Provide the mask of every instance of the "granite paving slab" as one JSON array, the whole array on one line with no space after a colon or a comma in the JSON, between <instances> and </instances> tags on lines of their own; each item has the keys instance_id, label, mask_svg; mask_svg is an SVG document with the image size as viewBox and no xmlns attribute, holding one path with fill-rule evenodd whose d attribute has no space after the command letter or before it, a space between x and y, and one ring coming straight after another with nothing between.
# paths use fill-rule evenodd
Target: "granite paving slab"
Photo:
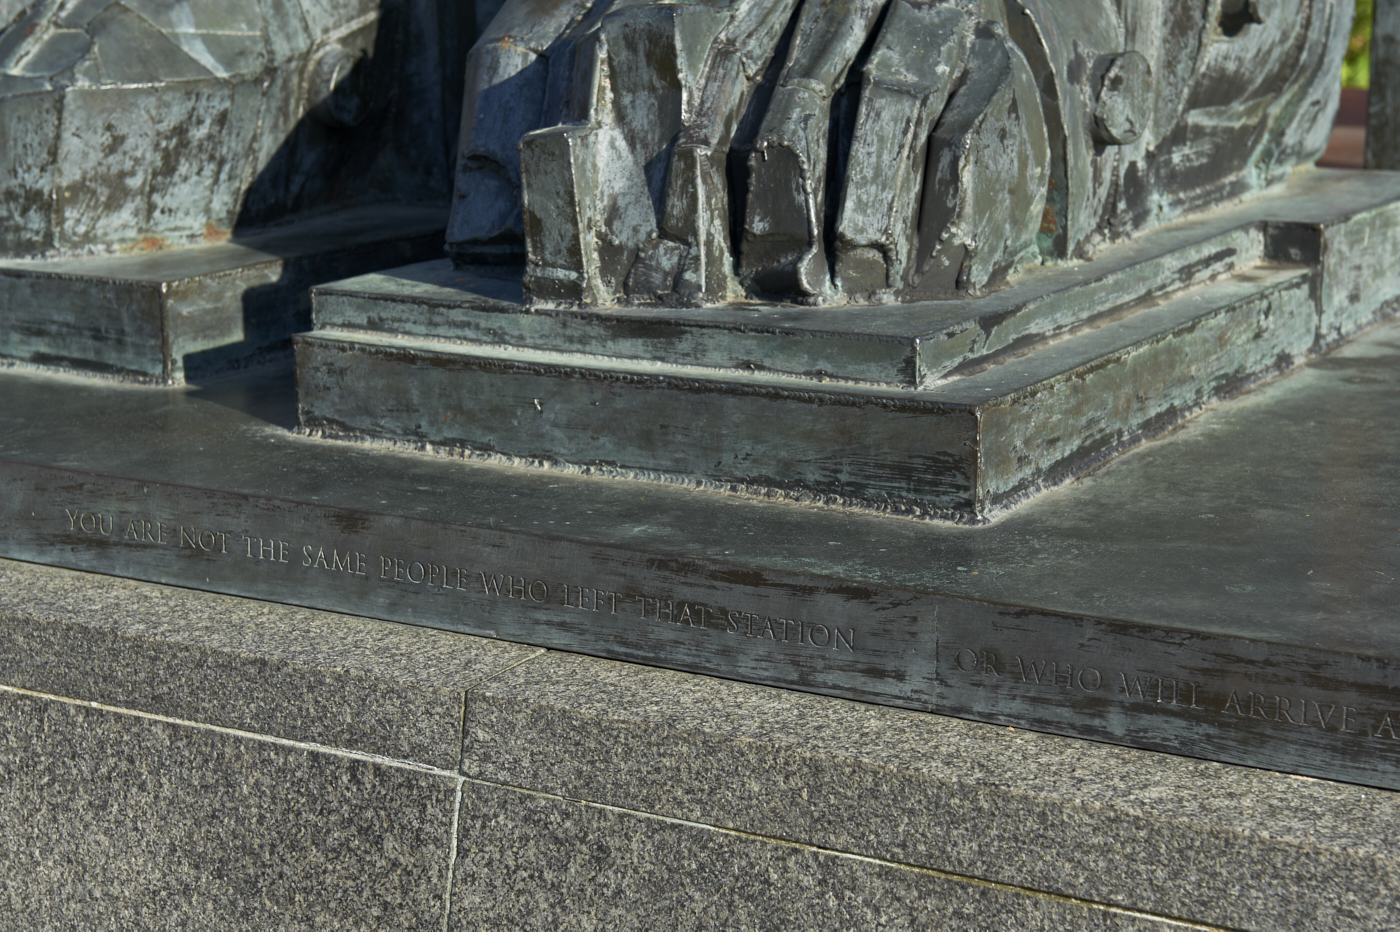
<instances>
[{"instance_id":1,"label":"granite paving slab","mask_svg":"<svg viewBox=\"0 0 1400 932\"><path fill-rule=\"evenodd\" d=\"M1040 928L1393 929L1400 920L1400 794L668 670L24 564L0 561L0 906L0 928L440 928L451 886L452 928L804 928L1035 929ZM334 724L347 709L380 716L369 738ZM297 620L318 643L298 641L279 626ZM77 695L31 693L39 682ZM378 755L429 749L406 761ZM446 768L434 749L453 741ZM325 746L336 741L359 742L357 751Z\"/></svg>"},{"instance_id":2,"label":"granite paving slab","mask_svg":"<svg viewBox=\"0 0 1400 932\"><path fill-rule=\"evenodd\" d=\"M452 769L456 766L465 693L469 687L542 651L519 645L260 602L0 560L0 684Z\"/></svg>"},{"instance_id":3,"label":"granite paving slab","mask_svg":"<svg viewBox=\"0 0 1400 932\"><path fill-rule=\"evenodd\" d=\"M462 771L469 777L677 819L1195 921L1237 929L1384 929L1400 921L1400 794L1154 753L561 653L552 652L482 684L469 696Z\"/></svg>"},{"instance_id":4,"label":"granite paving slab","mask_svg":"<svg viewBox=\"0 0 1400 932\"><path fill-rule=\"evenodd\" d=\"M570 930L697 930L882 929L972 932L1016 929L1024 932L1205 929L1209 927L927 871L627 812L496 787L478 786L464 800L449 930Z\"/></svg>"},{"instance_id":5,"label":"granite paving slab","mask_svg":"<svg viewBox=\"0 0 1400 932\"><path fill-rule=\"evenodd\" d=\"M448 775L309 749L4 690L0 703L0 929L18 932L149 929L214 930L425 930L442 928L458 783Z\"/></svg>"}]
</instances>

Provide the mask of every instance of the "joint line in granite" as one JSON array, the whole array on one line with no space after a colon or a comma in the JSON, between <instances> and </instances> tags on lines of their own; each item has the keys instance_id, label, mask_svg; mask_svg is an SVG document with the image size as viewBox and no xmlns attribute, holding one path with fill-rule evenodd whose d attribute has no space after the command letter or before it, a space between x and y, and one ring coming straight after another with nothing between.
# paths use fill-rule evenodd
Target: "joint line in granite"
<instances>
[{"instance_id":1,"label":"joint line in granite","mask_svg":"<svg viewBox=\"0 0 1400 932\"><path fill-rule=\"evenodd\" d=\"M458 781L460 791L461 774L422 763L359 751L210 724L96 702L51 694L0 684L0 694L8 693L175 725L213 732L234 737L347 758L380 765L399 768Z\"/></svg>"},{"instance_id":2,"label":"joint line in granite","mask_svg":"<svg viewBox=\"0 0 1400 932\"><path fill-rule=\"evenodd\" d=\"M764 842L875 865L909 870L940 878L1016 894L1037 897L1083 908L1096 909L1126 917L1167 924L1171 927L1198 932L1243 932L1235 927L1221 926L1123 907L1109 903L1012 884L905 862L868 856L826 847L639 810L605 804L584 799L510 784L468 777L462 782L518 792L555 801L573 803L600 810L709 831L749 840Z\"/></svg>"},{"instance_id":3,"label":"joint line in granite","mask_svg":"<svg viewBox=\"0 0 1400 932\"><path fill-rule=\"evenodd\" d=\"M443 923L443 932L450 932L450 923L453 886L458 849L458 836L463 794L463 785L466 781L459 776L456 780L451 826L449 853L445 883Z\"/></svg>"},{"instance_id":4,"label":"joint line in granite","mask_svg":"<svg viewBox=\"0 0 1400 932\"><path fill-rule=\"evenodd\" d=\"M464 691L463 695L457 747L458 751L458 772L465 770L466 762L467 713L472 692L510 671L530 662L549 652L545 649L539 648L533 653L517 661L495 671L468 686Z\"/></svg>"}]
</instances>

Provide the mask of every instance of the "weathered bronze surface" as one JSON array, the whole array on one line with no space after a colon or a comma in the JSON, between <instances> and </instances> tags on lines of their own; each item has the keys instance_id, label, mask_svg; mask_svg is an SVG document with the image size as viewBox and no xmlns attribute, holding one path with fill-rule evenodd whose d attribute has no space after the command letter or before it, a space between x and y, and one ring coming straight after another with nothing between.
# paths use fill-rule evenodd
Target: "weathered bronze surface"
<instances>
[{"instance_id":1,"label":"weathered bronze surface","mask_svg":"<svg viewBox=\"0 0 1400 932\"><path fill-rule=\"evenodd\" d=\"M1162 0L890 0L723 0L682 4L589 0L510 0L470 56L450 247L459 264L525 260L525 291L535 303L711 305L745 297L806 303L864 303L984 294L1024 264L1077 259L1176 216L1274 186L1323 152L1340 91L1336 79L1353 14L1350 0L1289 0L1184 4Z\"/></svg>"},{"instance_id":2,"label":"weathered bronze surface","mask_svg":"<svg viewBox=\"0 0 1400 932\"><path fill-rule=\"evenodd\" d=\"M463 65L460 6L401 2L0 3L0 354L169 381L290 332L307 283L422 257L418 214L329 243L363 209L444 198L457 159L448 262L341 281L316 295L316 331L300 339L298 380L244 377L195 389L107 384L27 371L0 371L0 555L517 640L525 643L1400 789L1400 627L1395 620L1400 338L1392 325L1298 367L1389 313L1400 295L1400 176L1310 171L1330 123L1350 2L986 1L508 2ZM1295 373L1103 472L1030 500L1217 400L1295 366ZM323 227L311 241L248 232L286 218ZM455 76L467 73L459 151ZM891 520L863 509L984 525Z\"/></svg>"},{"instance_id":3,"label":"weathered bronze surface","mask_svg":"<svg viewBox=\"0 0 1400 932\"><path fill-rule=\"evenodd\" d=\"M1400 630L1395 613L1399 529L1400 330L1387 324L1078 483L1038 498L988 527L966 528L711 495L660 485L498 467L293 436L293 385L252 380L181 389L102 385L32 373L0 373L0 555L433 626L609 657L1400 789Z\"/></svg>"},{"instance_id":4,"label":"weathered bronze surface","mask_svg":"<svg viewBox=\"0 0 1400 932\"><path fill-rule=\"evenodd\" d=\"M1031 270L994 295L880 306L805 307L738 304L711 308L534 308L523 300L520 269L482 265L453 271L446 262L358 278L317 289L314 333L298 337L301 426L328 437L383 439L446 453L908 515L978 523L1226 396L1344 338L1394 307L1400 283L1400 175L1302 170L1284 189L1104 248L1093 261Z\"/></svg>"},{"instance_id":5,"label":"weathered bronze surface","mask_svg":"<svg viewBox=\"0 0 1400 932\"><path fill-rule=\"evenodd\" d=\"M0 257L46 257L197 244L334 208L376 203L443 202L447 189L461 98L459 77L475 27L458 3L391 0L85 0L3 0L0 4Z\"/></svg>"},{"instance_id":6,"label":"weathered bronze surface","mask_svg":"<svg viewBox=\"0 0 1400 932\"><path fill-rule=\"evenodd\" d=\"M141 381L178 383L288 355L291 334L311 327L310 286L355 273L441 255L444 213L440 207L379 205L349 209L208 245L117 255L0 261L0 356Z\"/></svg>"},{"instance_id":7,"label":"weathered bronze surface","mask_svg":"<svg viewBox=\"0 0 1400 932\"><path fill-rule=\"evenodd\" d=\"M469 4L381 0L0 0L0 356L170 382L213 365L245 365L308 325L308 285L438 255L450 192L466 50L477 30Z\"/></svg>"}]
</instances>

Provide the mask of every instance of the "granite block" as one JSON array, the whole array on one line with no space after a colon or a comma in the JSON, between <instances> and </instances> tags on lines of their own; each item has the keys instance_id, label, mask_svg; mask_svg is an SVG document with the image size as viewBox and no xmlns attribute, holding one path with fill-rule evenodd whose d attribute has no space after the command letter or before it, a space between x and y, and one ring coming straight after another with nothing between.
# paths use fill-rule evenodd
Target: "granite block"
<instances>
[{"instance_id":1,"label":"granite block","mask_svg":"<svg viewBox=\"0 0 1400 932\"><path fill-rule=\"evenodd\" d=\"M458 764L464 695L469 686L538 653L538 649L463 635L0 560L0 684L306 742L348 749L453 770Z\"/></svg>"},{"instance_id":2,"label":"granite block","mask_svg":"<svg viewBox=\"0 0 1400 932\"><path fill-rule=\"evenodd\" d=\"M1379 929L1400 926L1400 794L1143 751L552 652L483 684L468 697L462 771L470 777L830 849L1231 928Z\"/></svg>"},{"instance_id":3,"label":"granite block","mask_svg":"<svg viewBox=\"0 0 1400 932\"><path fill-rule=\"evenodd\" d=\"M959 930L1138 930L1200 928L1157 917L871 860L490 785L468 783L464 790L448 930L679 930Z\"/></svg>"},{"instance_id":4,"label":"granite block","mask_svg":"<svg viewBox=\"0 0 1400 932\"><path fill-rule=\"evenodd\" d=\"M272 742L24 694L1 692L0 705L0 930L147 929L215 930L316 929L352 930L438 929L443 921L458 780L447 774Z\"/></svg>"}]
</instances>

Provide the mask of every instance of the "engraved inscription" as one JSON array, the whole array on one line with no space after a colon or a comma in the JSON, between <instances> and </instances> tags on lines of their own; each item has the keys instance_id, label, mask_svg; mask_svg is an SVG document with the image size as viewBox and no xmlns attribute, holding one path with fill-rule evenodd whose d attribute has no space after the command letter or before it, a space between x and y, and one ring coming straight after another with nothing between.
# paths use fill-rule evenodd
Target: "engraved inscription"
<instances>
[{"instance_id":1,"label":"engraved inscription","mask_svg":"<svg viewBox=\"0 0 1400 932\"><path fill-rule=\"evenodd\" d=\"M609 588L563 580L549 581L515 573L479 571L477 575L481 593L493 599L507 599L559 606L570 611L609 618L630 614L644 622L741 636L760 642L773 642L764 646L775 648L780 644L853 653L857 650L857 630L853 627L841 627L723 607L692 600L645 593L629 594Z\"/></svg>"},{"instance_id":2,"label":"engraved inscription","mask_svg":"<svg viewBox=\"0 0 1400 932\"><path fill-rule=\"evenodd\" d=\"M1119 672L1119 685L1124 698L1170 705L1182 705L1191 709L1205 708L1196 702L1200 686L1197 682L1157 675L1134 673L1130 680L1127 672Z\"/></svg>"},{"instance_id":3,"label":"engraved inscription","mask_svg":"<svg viewBox=\"0 0 1400 932\"><path fill-rule=\"evenodd\" d=\"M303 558L302 565L332 572L341 572L356 576L367 577L366 554L348 550L342 552L334 548L330 549L329 558L325 546L317 546L315 556L311 555L313 545L307 544L302 547Z\"/></svg>"},{"instance_id":4,"label":"engraved inscription","mask_svg":"<svg viewBox=\"0 0 1400 932\"><path fill-rule=\"evenodd\" d=\"M1380 740L1400 740L1396 727L1400 711L1368 710L1341 701L1264 687L1244 689L1141 670L1109 669L1061 658L1040 658L983 648L962 647L951 654L951 672L977 683L1014 690L1032 696L1049 698L1051 691L1097 697L1113 703L1152 707L1211 718L1249 722L1274 727L1291 727Z\"/></svg>"},{"instance_id":5,"label":"engraved inscription","mask_svg":"<svg viewBox=\"0 0 1400 932\"><path fill-rule=\"evenodd\" d=\"M542 580L508 574L478 572L484 595L540 603L549 601L549 585Z\"/></svg>"},{"instance_id":6,"label":"engraved inscription","mask_svg":"<svg viewBox=\"0 0 1400 932\"><path fill-rule=\"evenodd\" d=\"M469 588L472 576L471 572L458 566L428 561L405 559L392 555L380 555L378 580L404 584L429 589L465 591Z\"/></svg>"},{"instance_id":7,"label":"engraved inscription","mask_svg":"<svg viewBox=\"0 0 1400 932\"><path fill-rule=\"evenodd\" d=\"M225 532L191 526L180 525L178 529L180 546L211 553L216 552L222 554L228 554L227 544L229 535Z\"/></svg>"},{"instance_id":8,"label":"engraved inscription","mask_svg":"<svg viewBox=\"0 0 1400 932\"><path fill-rule=\"evenodd\" d=\"M598 612L614 615L618 614L619 593L610 590L561 582L558 587L562 594L563 606L581 611Z\"/></svg>"},{"instance_id":9,"label":"engraved inscription","mask_svg":"<svg viewBox=\"0 0 1400 932\"><path fill-rule=\"evenodd\" d=\"M565 579L548 579L520 570L481 569L410 553L375 552L355 547L351 541L294 541L271 535L166 519L160 516L111 514L70 506L62 509L61 525L72 535L109 537L131 545L172 547L189 558L247 560L264 571L330 574L349 583L392 586L401 590L457 593L465 605L502 602L584 624L618 623L660 625L698 636L725 636L742 638L753 648L770 651L811 650L854 654L862 643L857 627L833 625L827 621L791 618L654 591Z\"/></svg>"},{"instance_id":10,"label":"engraved inscription","mask_svg":"<svg viewBox=\"0 0 1400 932\"><path fill-rule=\"evenodd\" d=\"M52 519L62 534L153 552L164 547L173 558L214 563L227 560L247 569L336 586L386 586L405 594L431 592L453 601L453 611L512 612L562 625L613 628L622 636L635 636L642 625L674 632L674 640L720 638L745 646L744 652L783 657L831 655L833 662L868 648L860 627L834 624L831 618L790 617L759 605L725 604L711 590L667 591L669 584L627 579L562 579L524 567L473 567L473 560L404 547L400 552L381 552L343 536L326 540L285 539L272 528L241 529L175 515L126 513L72 504L54 511ZM1082 712L1129 708L1259 729L1286 729L1372 742L1400 742L1400 709L1370 707L1356 695L1327 695L1325 687L1270 686L1267 682L1215 681L1209 676L1134 667L1132 659L1076 652L1073 645L1049 653L973 644L937 654L939 673L944 679L972 683L1035 703L1059 703Z\"/></svg>"},{"instance_id":11,"label":"engraved inscription","mask_svg":"<svg viewBox=\"0 0 1400 932\"><path fill-rule=\"evenodd\" d=\"M1221 709L1222 713L1305 727L1315 727L1347 733L1355 733L1354 721L1359 709L1348 706L1311 699L1247 691L1231 690Z\"/></svg>"},{"instance_id":12,"label":"engraved inscription","mask_svg":"<svg viewBox=\"0 0 1400 932\"><path fill-rule=\"evenodd\" d=\"M162 522L153 522L137 518L129 520L122 540L127 541L162 544L166 543L166 536L169 529Z\"/></svg>"},{"instance_id":13,"label":"engraved inscription","mask_svg":"<svg viewBox=\"0 0 1400 932\"><path fill-rule=\"evenodd\" d=\"M1083 665L1077 666L1066 661L1026 658L1016 654L1010 662L999 659L995 652L987 650L976 651L964 648L954 655L954 664L964 673L976 673L997 678L1008 677L1020 683L1091 692L1097 692L1105 687L1104 673L1096 667Z\"/></svg>"},{"instance_id":14,"label":"engraved inscription","mask_svg":"<svg viewBox=\"0 0 1400 932\"><path fill-rule=\"evenodd\" d=\"M855 652L855 629L834 627L774 616L760 615L751 612L729 611L725 617L731 633L742 633L745 637L787 643L816 648L827 648Z\"/></svg>"},{"instance_id":15,"label":"engraved inscription","mask_svg":"<svg viewBox=\"0 0 1400 932\"><path fill-rule=\"evenodd\" d=\"M65 508L64 512L67 517L70 531L93 535L111 536L115 525L115 520L113 516L99 513L76 511Z\"/></svg>"},{"instance_id":16,"label":"engraved inscription","mask_svg":"<svg viewBox=\"0 0 1400 932\"><path fill-rule=\"evenodd\" d=\"M268 562L289 563L288 555L291 550L291 545L286 541L240 534L240 539L244 541L246 546L246 556L251 559L255 559Z\"/></svg>"}]
</instances>

